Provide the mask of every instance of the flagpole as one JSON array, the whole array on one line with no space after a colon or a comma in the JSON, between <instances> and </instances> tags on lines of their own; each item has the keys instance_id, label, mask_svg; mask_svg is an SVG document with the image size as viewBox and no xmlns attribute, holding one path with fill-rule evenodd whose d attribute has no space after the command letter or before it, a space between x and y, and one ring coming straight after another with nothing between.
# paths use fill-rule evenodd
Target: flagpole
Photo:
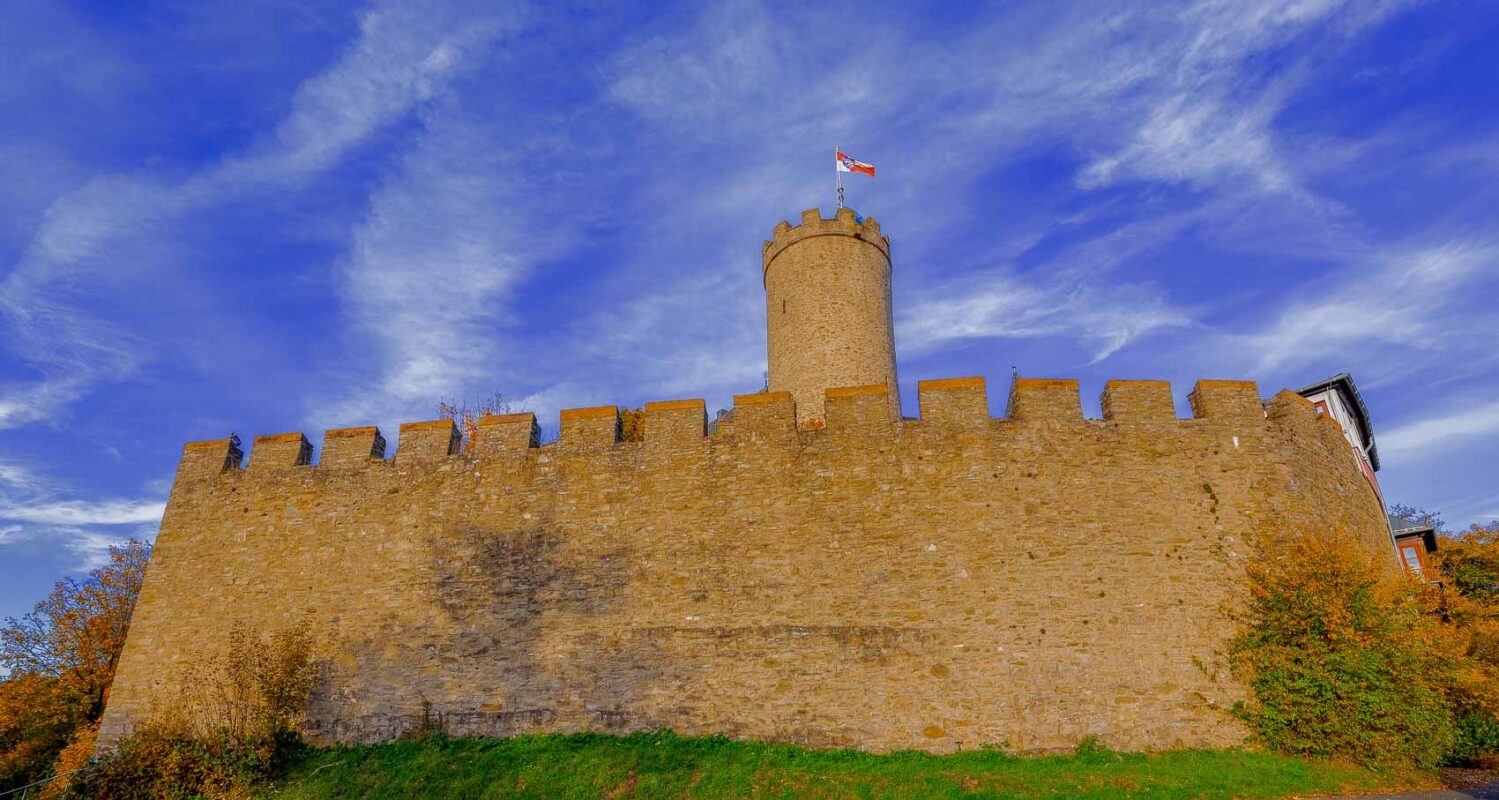
<instances>
[{"instance_id":1,"label":"flagpole","mask_svg":"<svg viewBox=\"0 0 1499 800\"><path fill-rule=\"evenodd\" d=\"M841 151L839 147L835 144L835 185L837 196L837 205L840 210L844 207L844 191L841 177L842 173L838 168L839 163L838 156Z\"/></svg>"}]
</instances>

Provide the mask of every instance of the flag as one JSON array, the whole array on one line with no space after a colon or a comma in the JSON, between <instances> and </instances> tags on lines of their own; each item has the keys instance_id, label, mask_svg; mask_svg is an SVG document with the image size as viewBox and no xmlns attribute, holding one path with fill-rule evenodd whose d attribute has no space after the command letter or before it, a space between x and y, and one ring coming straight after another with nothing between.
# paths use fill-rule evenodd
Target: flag
<instances>
[{"instance_id":1,"label":"flag","mask_svg":"<svg viewBox=\"0 0 1499 800\"><path fill-rule=\"evenodd\" d=\"M836 153L836 167L838 172L862 173L871 176L875 176L875 167L871 164L857 161L840 151Z\"/></svg>"}]
</instances>

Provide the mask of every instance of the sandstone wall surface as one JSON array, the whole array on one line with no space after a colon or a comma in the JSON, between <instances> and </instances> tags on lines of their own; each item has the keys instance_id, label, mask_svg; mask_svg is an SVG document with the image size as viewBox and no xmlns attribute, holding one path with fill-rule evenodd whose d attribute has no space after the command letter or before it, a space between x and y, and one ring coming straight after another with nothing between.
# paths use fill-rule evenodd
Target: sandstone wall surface
<instances>
[{"instance_id":1,"label":"sandstone wall surface","mask_svg":"<svg viewBox=\"0 0 1499 800\"><path fill-rule=\"evenodd\" d=\"M829 387L889 385L889 413L894 419L900 416L893 327L890 245L875 219L858 220L852 210L843 207L833 219L822 219L817 208L805 211L797 227L782 221L761 251L767 305L768 389L792 393L799 425L816 427L825 423L824 396Z\"/></svg>"},{"instance_id":2,"label":"sandstone wall surface","mask_svg":"<svg viewBox=\"0 0 1499 800\"><path fill-rule=\"evenodd\" d=\"M1158 382L1114 382L1104 394L1104 420L1083 419L1076 381L1017 380L1006 418L990 419L981 378L922 382L919 420L893 421L883 386L828 391L826 430L798 431L789 393L740 396L732 417L707 438L701 400L649 404L644 442L619 443L614 408L564 411L561 441L537 448L531 414L487 418L472 456L459 455L450 423L404 425L393 461L373 428L328 431L321 464L310 464L300 434L257 439L247 470L236 468L227 440L187 446L110 698L101 740L107 748L171 691L183 665L216 653L237 621L261 630L300 624L315 632L328 675L312 709L313 736L322 741L376 741L398 736L429 714L454 734L670 729L827 746L944 751L1002 743L1024 751L1069 747L1090 734L1115 749L1227 745L1244 736L1224 711L1239 694L1218 655L1232 628L1224 611L1242 596L1242 566L1259 545L1288 530L1341 531L1388 550L1382 511L1339 432L1289 392L1263 405L1252 383L1201 382L1193 394L1194 419L1174 419L1169 385Z\"/></svg>"}]
</instances>

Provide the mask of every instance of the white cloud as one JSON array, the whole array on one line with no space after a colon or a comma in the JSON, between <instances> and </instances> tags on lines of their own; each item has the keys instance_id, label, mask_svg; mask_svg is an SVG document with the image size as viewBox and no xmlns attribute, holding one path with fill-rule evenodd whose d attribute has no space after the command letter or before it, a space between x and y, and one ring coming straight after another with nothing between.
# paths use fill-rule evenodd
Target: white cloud
<instances>
[{"instance_id":1,"label":"white cloud","mask_svg":"<svg viewBox=\"0 0 1499 800\"><path fill-rule=\"evenodd\" d=\"M1125 181L1183 183L1215 194L1187 212L1135 215L1064 249L1021 278L1007 266L1018 262L1016 251L959 267L973 276L953 283L941 271L906 279L908 299L897 297L898 343L903 353L928 353L965 338L1065 336L1083 337L1097 362L1153 332L1193 324L1197 311L1175 306L1161 289L1142 281L1112 281L1109 272L1194 227L1232 232L1255 197L1274 195L1284 217L1317 218L1316 244L1326 247L1332 206L1302 189L1296 165L1281 158L1274 121L1302 80L1303 62L1267 69L1258 56L1310 35L1319 36L1318 57L1399 7L1388 2L1375 14L1364 5L1339 1L1228 3L1209 0L1180 7L1108 4L1009 8L970 22L965 32L938 42L918 41L896 26L869 21L856 48L836 46L835 10L771 10L749 1L712 6L687 27L662 31L621 51L609 74L608 95L684 148L735 153L735 159L715 162L715 190L705 196L688 182L660 178L651 199L684 198L668 216L693 220L699 210L751 221L768 208L794 208L824 194L822 179L805 168L780 169L789 154L859 137L860 153L897 154L888 179L859 190L878 194L882 222L897 236L938 242L949 229L971 229L983 212L970 200L978 185L1038 142L1070 146L1087 158L1076 179L1086 189ZM641 344L671 351L675 340L663 335Z\"/></svg>"},{"instance_id":2,"label":"white cloud","mask_svg":"<svg viewBox=\"0 0 1499 800\"><path fill-rule=\"evenodd\" d=\"M446 2L391 2L376 3L361 16L359 36L332 66L299 86L288 114L274 131L241 154L228 156L177 182L148 175L104 175L54 203L17 265L0 284L0 308L11 332L10 349L46 375L36 382L8 387L0 403L0 429L44 419L86 394L97 383L125 378L157 353L126 328L108 321L94 306L107 288L136 290L163 268L159 255L121 264L129 249L120 242L141 242L147 252L168 246L175 223L188 212L227 203L256 187L298 181L329 168L385 127L438 96L455 75L478 58L495 39L515 26L515 14L490 8L475 14Z\"/></svg>"},{"instance_id":3,"label":"white cloud","mask_svg":"<svg viewBox=\"0 0 1499 800\"><path fill-rule=\"evenodd\" d=\"M1499 402L1490 402L1471 406L1442 415L1410 422L1381 433L1377 439L1382 454L1413 459L1426 455L1433 455L1450 448L1455 442L1476 440L1499 435Z\"/></svg>"},{"instance_id":4,"label":"white cloud","mask_svg":"<svg viewBox=\"0 0 1499 800\"><path fill-rule=\"evenodd\" d=\"M1105 291L1082 285L1038 285L1003 275L936 287L933 298L904 306L897 327L897 341L903 351L919 354L930 352L947 343L964 339L991 338L1023 339L1050 336L1081 336L1093 345L1092 362L1099 362L1131 342L1160 329L1188 326L1192 321L1188 313L1171 305L1158 289L1149 286L1111 285Z\"/></svg>"},{"instance_id":5,"label":"white cloud","mask_svg":"<svg viewBox=\"0 0 1499 800\"><path fill-rule=\"evenodd\" d=\"M0 519L5 519L69 527L88 525L115 525L158 522L165 508L165 502L145 500L123 500L83 501L73 500L13 506L0 506Z\"/></svg>"},{"instance_id":6,"label":"white cloud","mask_svg":"<svg viewBox=\"0 0 1499 800\"><path fill-rule=\"evenodd\" d=\"M22 466L5 460L0 460L0 488L7 487L13 489L28 490L36 487L36 480L29 470Z\"/></svg>"},{"instance_id":7,"label":"white cloud","mask_svg":"<svg viewBox=\"0 0 1499 800\"><path fill-rule=\"evenodd\" d=\"M1294 301L1265 329L1240 339L1240 345L1259 356L1259 369L1266 370L1313 362L1355 349L1367 350L1376 345L1394 345L1417 350L1433 350L1451 335L1441 314L1445 306L1477 276L1493 274L1499 248L1491 244L1458 241L1397 255L1370 254L1365 261L1348 267L1337 286L1315 286L1315 298Z\"/></svg>"},{"instance_id":8,"label":"white cloud","mask_svg":"<svg viewBox=\"0 0 1499 800\"><path fill-rule=\"evenodd\" d=\"M60 548L74 554L81 569L95 568L106 561L108 547L133 538L153 540L165 506L164 500L149 497L84 499L69 495L66 489L14 460L0 460L0 547Z\"/></svg>"},{"instance_id":9,"label":"white cloud","mask_svg":"<svg viewBox=\"0 0 1499 800\"><path fill-rule=\"evenodd\" d=\"M1090 190L1128 178L1184 182L1207 188L1238 176L1250 177L1266 192L1292 189L1295 179L1275 151L1270 122L1276 107L1242 108L1218 99L1189 94L1165 99L1145 120L1132 142L1115 154L1095 160L1078 175L1079 185Z\"/></svg>"},{"instance_id":10,"label":"white cloud","mask_svg":"<svg viewBox=\"0 0 1499 800\"><path fill-rule=\"evenodd\" d=\"M319 398L312 413L315 423L355 424L395 414L427 414L438 398L463 395L467 387L510 384L503 373L521 362L506 358L505 332L516 324L510 305L515 288L539 263L569 250L582 215L568 207L563 177L547 181L523 168L542 144L520 140L503 126L478 123L456 104L439 106L424 114L420 140L373 194L368 215L356 230L351 250L341 265L338 293L351 336L350 347L364 354L363 373L343 383L346 396Z\"/></svg>"}]
</instances>

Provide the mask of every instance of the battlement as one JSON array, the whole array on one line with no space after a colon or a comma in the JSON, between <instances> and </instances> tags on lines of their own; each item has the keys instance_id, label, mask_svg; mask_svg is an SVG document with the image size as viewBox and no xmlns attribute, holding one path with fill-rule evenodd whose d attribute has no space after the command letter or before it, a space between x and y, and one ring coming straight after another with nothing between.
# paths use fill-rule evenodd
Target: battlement
<instances>
[{"instance_id":1,"label":"battlement","mask_svg":"<svg viewBox=\"0 0 1499 800\"><path fill-rule=\"evenodd\" d=\"M826 427L798 428L794 397L788 391L735 395L732 415L710 436L704 400L690 399L646 403L643 442L621 442L620 410L612 405L561 410L559 439L543 446L534 413L489 416L479 419L476 438L466 455L460 430L449 420L403 423L398 448L390 464L407 465L462 459L510 458L530 452L602 453L618 449L674 450L742 444L745 440L798 448L851 436L909 437L950 430L1004 438L1022 429L1064 431L1152 428L1151 436L1208 424L1235 425L1247 432L1266 425L1291 426L1304 433L1329 425L1307 401L1287 390L1265 403L1253 381L1201 380L1187 396L1194 416L1177 418L1171 384L1157 380L1109 380L1101 396L1102 419L1085 418L1077 380L1018 378L1011 383L1005 416L991 418L986 380L979 376L919 381L918 386L920 417L894 420L888 415L888 386L836 387L825 391ZM386 440L375 426L327 430L318 463L314 464L309 440L300 432L256 436L249 461L252 472L272 472L295 468L360 469L385 463ZM244 455L226 439L185 444L179 475L203 477L239 468Z\"/></svg>"},{"instance_id":2,"label":"battlement","mask_svg":"<svg viewBox=\"0 0 1499 800\"><path fill-rule=\"evenodd\" d=\"M868 242L884 254L887 261L890 257L890 237L882 235L879 223L873 217L860 219L853 210L846 208L838 209L833 218L822 218L820 209L814 208L802 212L800 224L794 226L783 220L774 227L772 239L764 242L762 246L762 259L763 271L767 272L777 256L793 243L820 236L848 236Z\"/></svg>"},{"instance_id":3,"label":"battlement","mask_svg":"<svg viewBox=\"0 0 1499 800\"><path fill-rule=\"evenodd\" d=\"M1199 380L1187 397L1192 416L1179 419L1170 383L1111 380L1101 392L1102 418L1086 417L1077 380L1014 379L1004 415L994 418L982 376L920 381L917 419L891 415L892 389L880 383L823 390L824 426L799 427L796 395L785 390L741 395L710 435L702 399L647 403L641 441L622 441L620 409L606 406L561 410L559 439L542 445L533 413L481 417L467 447L452 420L404 423L393 458L375 426L327 430L318 460L301 432L256 437L246 470L234 438L186 444L101 732L106 748L145 716L178 667L209 657L238 622L266 631L294 624L316 633L329 684L309 709L309 735L319 742L394 739L435 715L452 735L671 729L835 747L948 750L1004 741L1019 750L1067 748L1092 735L1114 748L1240 744L1244 734L1226 713L1241 689L1214 665L1235 625L1222 612L1241 598L1243 561L1287 531L1349 532L1372 547L1389 547L1383 510L1338 430L1290 391L1263 401L1254 382Z\"/></svg>"},{"instance_id":4,"label":"battlement","mask_svg":"<svg viewBox=\"0 0 1499 800\"><path fill-rule=\"evenodd\" d=\"M186 444L101 725L99 745L107 750L225 644L236 624L268 632L294 625L313 634L326 679L308 708L306 733L316 742L386 742L434 721L452 735L662 730L863 749L948 751L1003 743L1022 752L1073 747L1091 738L1117 750L1240 745L1247 732L1225 711L1244 695L1221 660L1246 592L1243 564L1289 532L1346 533L1390 553L1385 510L1332 418L1288 390L1265 402L1253 381L1199 380L1185 399L1192 416L1180 419L1169 382L1110 380L1100 396L1101 419L1087 416L1077 380L1017 378L1008 385L1004 415L994 418L984 377L920 380L915 418L903 417L895 357L890 242L874 219L807 209L796 226L782 221L761 250L767 321L767 391L739 396L709 432L703 399L647 402L639 436L622 437L621 410L611 405L561 410L558 439L543 445L534 413L480 417L469 442L451 419L403 423L393 456L376 426L326 430L318 458L302 432L256 436L247 461L236 437Z\"/></svg>"}]
</instances>

